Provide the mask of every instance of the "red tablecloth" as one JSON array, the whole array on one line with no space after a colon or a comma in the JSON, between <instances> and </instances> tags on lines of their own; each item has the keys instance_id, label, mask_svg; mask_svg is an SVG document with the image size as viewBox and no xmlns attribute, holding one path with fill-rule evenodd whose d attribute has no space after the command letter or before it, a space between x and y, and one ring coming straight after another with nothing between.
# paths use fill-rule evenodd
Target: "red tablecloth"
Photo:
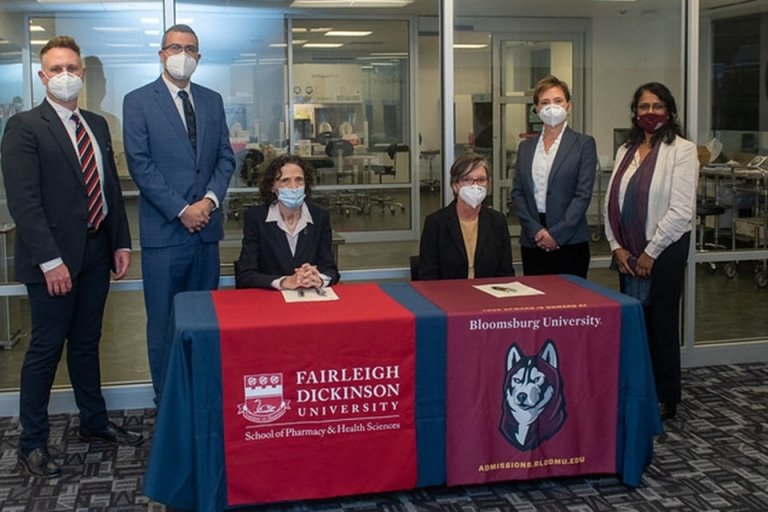
<instances>
[{"instance_id":1,"label":"red tablecloth","mask_svg":"<svg viewBox=\"0 0 768 512\"><path fill-rule=\"evenodd\" d=\"M502 285L511 279L416 282L413 286L448 315L446 414L447 444L446 465L448 485L572 475L615 472L621 310L618 303L558 276L519 279L515 282L527 283L544 294L515 297L495 297L473 286L493 283Z\"/></svg>"},{"instance_id":2,"label":"red tablecloth","mask_svg":"<svg viewBox=\"0 0 768 512\"><path fill-rule=\"evenodd\" d=\"M414 426L415 323L413 314L374 285L335 286L340 301L287 304L278 291L256 290L214 292L212 296L220 328L223 386L224 444L229 505L335 496L410 488L416 485L416 446Z\"/></svg>"}]
</instances>

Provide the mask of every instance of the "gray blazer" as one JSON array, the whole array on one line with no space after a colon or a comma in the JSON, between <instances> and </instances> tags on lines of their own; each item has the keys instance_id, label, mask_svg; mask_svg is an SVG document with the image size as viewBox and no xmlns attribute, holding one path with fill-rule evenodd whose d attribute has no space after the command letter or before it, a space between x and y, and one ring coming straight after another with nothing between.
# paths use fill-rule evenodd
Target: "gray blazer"
<instances>
[{"instance_id":1,"label":"gray blazer","mask_svg":"<svg viewBox=\"0 0 768 512\"><path fill-rule=\"evenodd\" d=\"M586 217L586 212L591 200L597 164L596 144L593 137L578 133L566 126L549 176L546 200L546 218L547 226L542 226L534 195L534 185L532 175L532 164L539 137L523 141L519 146L516 165L516 173L511 194L521 226L520 243L526 247L537 247L533 237L542 227L546 227L560 246L574 244L589 241L589 230Z\"/></svg>"}]
</instances>

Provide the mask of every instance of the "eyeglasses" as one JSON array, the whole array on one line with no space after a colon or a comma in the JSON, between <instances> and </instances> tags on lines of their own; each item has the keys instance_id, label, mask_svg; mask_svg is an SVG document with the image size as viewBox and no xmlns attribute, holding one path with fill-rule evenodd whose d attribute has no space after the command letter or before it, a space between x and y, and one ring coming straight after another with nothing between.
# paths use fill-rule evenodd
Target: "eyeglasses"
<instances>
[{"instance_id":1,"label":"eyeglasses","mask_svg":"<svg viewBox=\"0 0 768 512\"><path fill-rule=\"evenodd\" d=\"M651 104L647 103L642 103L637 106L637 112L646 112L650 111L659 112L666 110L666 105L663 103L655 103Z\"/></svg>"},{"instance_id":2,"label":"eyeglasses","mask_svg":"<svg viewBox=\"0 0 768 512\"><path fill-rule=\"evenodd\" d=\"M183 51L190 55L196 55L198 52L198 47L194 45L187 45L183 46L178 44L171 44L161 49L170 54L174 55L179 54Z\"/></svg>"},{"instance_id":3,"label":"eyeglasses","mask_svg":"<svg viewBox=\"0 0 768 512\"><path fill-rule=\"evenodd\" d=\"M464 176L459 179L459 182L463 185L467 186L468 185L475 185L475 184L483 186L487 185L488 181L487 177L472 178L468 176Z\"/></svg>"}]
</instances>

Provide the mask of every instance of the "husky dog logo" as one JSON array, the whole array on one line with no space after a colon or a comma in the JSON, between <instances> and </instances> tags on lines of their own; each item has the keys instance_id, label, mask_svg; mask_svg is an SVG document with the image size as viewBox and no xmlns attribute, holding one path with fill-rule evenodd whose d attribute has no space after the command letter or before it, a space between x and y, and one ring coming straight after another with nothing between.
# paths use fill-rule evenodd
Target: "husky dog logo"
<instances>
[{"instance_id":1,"label":"husky dog logo","mask_svg":"<svg viewBox=\"0 0 768 512\"><path fill-rule=\"evenodd\" d=\"M244 375L244 388L245 402L238 405L238 414L242 414L244 418L251 422L261 424L273 422L283 416L289 407L289 401L283 399L283 376L283 373Z\"/></svg>"},{"instance_id":2,"label":"husky dog logo","mask_svg":"<svg viewBox=\"0 0 768 512\"><path fill-rule=\"evenodd\" d=\"M508 351L506 363L506 375L504 380L500 429L505 438L515 447L524 451L532 450L556 434L565 422L566 416L562 379L558 367L558 355L553 341L549 338L536 356L524 356L517 344L512 344Z\"/></svg>"}]
</instances>

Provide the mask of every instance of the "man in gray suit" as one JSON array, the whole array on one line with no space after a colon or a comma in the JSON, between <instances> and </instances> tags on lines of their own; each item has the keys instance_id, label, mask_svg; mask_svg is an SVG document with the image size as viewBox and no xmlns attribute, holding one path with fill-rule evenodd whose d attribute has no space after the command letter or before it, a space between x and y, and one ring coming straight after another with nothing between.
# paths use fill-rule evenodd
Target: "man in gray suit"
<instances>
[{"instance_id":1,"label":"man in gray suit","mask_svg":"<svg viewBox=\"0 0 768 512\"><path fill-rule=\"evenodd\" d=\"M236 162L230 146L222 98L218 93L189 81L200 58L198 38L188 25L173 25L164 34L159 55L164 71L156 81L129 93L125 98L123 107L124 141L129 171L140 191L139 207L145 304L147 315L147 334L148 354L156 401L160 399L170 347L169 324L174 296L182 291L216 289L218 284L220 263L218 243L224 236L221 206Z\"/></svg>"},{"instance_id":2,"label":"man in gray suit","mask_svg":"<svg viewBox=\"0 0 768 512\"><path fill-rule=\"evenodd\" d=\"M2 165L9 210L16 224L15 277L26 285L30 307L32 330L20 377L20 419L22 430L19 440L18 461L27 473L37 477L53 478L61 475L61 470L48 452L49 425L47 411L51 387L66 340L67 364L80 416L79 436L85 440L101 440L118 444L136 445L144 441L140 434L130 432L109 421L100 387L99 350L103 312L109 288L110 268L119 280L126 275L130 265L131 238L117 174L108 126L103 117L77 108L84 72L78 44L69 36L56 36L42 48L40 78L47 91L45 99L37 108L12 116L2 139Z\"/></svg>"}]
</instances>

